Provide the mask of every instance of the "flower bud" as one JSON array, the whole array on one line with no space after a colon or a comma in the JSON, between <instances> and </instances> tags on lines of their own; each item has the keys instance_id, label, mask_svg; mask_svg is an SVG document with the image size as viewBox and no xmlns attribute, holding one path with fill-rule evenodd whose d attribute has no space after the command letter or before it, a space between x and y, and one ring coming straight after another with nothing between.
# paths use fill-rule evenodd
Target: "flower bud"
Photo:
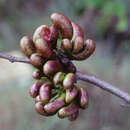
<instances>
[{"instance_id":1,"label":"flower bud","mask_svg":"<svg viewBox=\"0 0 130 130\"><path fill-rule=\"evenodd\" d=\"M79 52L81 53L75 54L72 55L74 60L84 60L90 56L95 50L95 46L96 48L94 41L89 39L87 40L86 40L84 44L85 44L84 47L83 51Z\"/></svg>"},{"instance_id":2,"label":"flower bud","mask_svg":"<svg viewBox=\"0 0 130 130\"><path fill-rule=\"evenodd\" d=\"M58 36L58 30L56 26L54 25L53 24L50 28L51 34L50 38L50 42L55 50L55 48L56 48Z\"/></svg>"},{"instance_id":3,"label":"flower bud","mask_svg":"<svg viewBox=\"0 0 130 130\"><path fill-rule=\"evenodd\" d=\"M58 72L54 75L53 82L55 86L62 83L62 82L64 78L64 73L60 72Z\"/></svg>"},{"instance_id":4,"label":"flower bud","mask_svg":"<svg viewBox=\"0 0 130 130\"><path fill-rule=\"evenodd\" d=\"M86 88L82 88L82 86L79 90L79 103L81 108L84 109L88 107L88 96L87 89Z\"/></svg>"},{"instance_id":5,"label":"flower bud","mask_svg":"<svg viewBox=\"0 0 130 130\"><path fill-rule=\"evenodd\" d=\"M40 98L40 101L44 104L48 103L51 97L51 90L52 84L48 82L44 83L40 88L39 94Z\"/></svg>"},{"instance_id":6,"label":"flower bud","mask_svg":"<svg viewBox=\"0 0 130 130\"><path fill-rule=\"evenodd\" d=\"M35 103L40 102L40 96L38 96L40 95L36 96L35 101Z\"/></svg>"},{"instance_id":7,"label":"flower bud","mask_svg":"<svg viewBox=\"0 0 130 130\"><path fill-rule=\"evenodd\" d=\"M43 69L44 74L47 76L52 76L56 73L60 71L62 71L62 67L60 63L57 61L51 60L49 61L48 61L44 64Z\"/></svg>"},{"instance_id":8,"label":"flower bud","mask_svg":"<svg viewBox=\"0 0 130 130\"><path fill-rule=\"evenodd\" d=\"M30 62L33 66L38 68L41 67L43 66L41 65L43 65L45 61L41 55L42 54L36 53L35 53L31 55L30 58Z\"/></svg>"},{"instance_id":9,"label":"flower bud","mask_svg":"<svg viewBox=\"0 0 130 130\"><path fill-rule=\"evenodd\" d=\"M49 59L53 59L55 56L55 52L53 51L50 41L49 43L43 39L42 38L38 38L40 39L37 39L35 43L35 47L39 50L43 57Z\"/></svg>"},{"instance_id":10,"label":"flower bud","mask_svg":"<svg viewBox=\"0 0 130 130\"><path fill-rule=\"evenodd\" d=\"M78 111L78 106L76 104L72 103L67 106L62 108L58 111L58 117L60 118L64 118L70 116L76 112Z\"/></svg>"},{"instance_id":11,"label":"flower bud","mask_svg":"<svg viewBox=\"0 0 130 130\"><path fill-rule=\"evenodd\" d=\"M67 89L72 88L74 83L76 79L75 74L71 73L68 73L65 77L63 81L63 85L64 89Z\"/></svg>"},{"instance_id":12,"label":"flower bud","mask_svg":"<svg viewBox=\"0 0 130 130\"><path fill-rule=\"evenodd\" d=\"M48 113L51 114L56 113L59 109L65 105L65 94L62 94L61 96L54 101L49 103L44 106L44 110Z\"/></svg>"},{"instance_id":13,"label":"flower bud","mask_svg":"<svg viewBox=\"0 0 130 130\"><path fill-rule=\"evenodd\" d=\"M41 71L38 69L34 71L32 75L33 78L36 79L40 79L42 75Z\"/></svg>"},{"instance_id":14,"label":"flower bud","mask_svg":"<svg viewBox=\"0 0 130 130\"><path fill-rule=\"evenodd\" d=\"M30 96L32 96L34 98L38 95L39 91L39 90L41 86L44 82L43 80L38 80L40 81L35 82L31 87L29 91Z\"/></svg>"},{"instance_id":15,"label":"flower bud","mask_svg":"<svg viewBox=\"0 0 130 130\"><path fill-rule=\"evenodd\" d=\"M82 37L78 36L77 36L74 41L73 45L73 49L72 53L78 53L83 49L84 45L84 39Z\"/></svg>"},{"instance_id":16,"label":"flower bud","mask_svg":"<svg viewBox=\"0 0 130 130\"><path fill-rule=\"evenodd\" d=\"M78 90L76 86L75 86L71 89L66 89L66 98L65 99L66 103L70 103L77 95L78 94Z\"/></svg>"},{"instance_id":17,"label":"flower bud","mask_svg":"<svg viewBox=\"0 0 130 130\"><path fill-rule=\"evenodd\" d=\"M32 56L33 52L34 54L36 50L34 44L32 40L29 36L24 36L20 41L20 45L21 49L27 57L30 57L31 54Z\"/></svg>"},{"instance_id":18,"label":"flower bud","mask_svg":"<svg viewBox=\"0 0 130 130\"><path fill-rule=\"evenodd\" d=\"M65 16L59 13L53 13L50 18L53 24L57 26L60 30L62 39L65 38L71 39L73 34L72 24L71 23L69 19Z\"/></svg>"},{"instance_id":19,"label":"flower bud","mask_svg":"<svg viewBox=\"0 0 130 130\"><path fill-rule=\"evenodd\" d=\"M48 116L48 115L44 110L44 108L42 102L37 102L35 105L35 109L39 114L44 116Z\"/></svg>"},{"instance_id":20,"label":"flower bud","mask_svg":"<svg viewBox=\"0 0 130 130\"><path fill-rule=\"evenodd\" d=\"M72 50L72 42L68 39L63 39L61 43L61 47L63 50L67 52L71 52Z\"/></svg>"},{"instance_id":21,"label":"flower bud","mask_svg":"<svg viewBox=\"0 0 130 130\"><path fill-rule=\"evenodd\" d=\"M40 26L36 29L34 33L33 38L34 44L37 40L38 39L43 39L48 42L49 40L50 42L51 32L49 26L45 25L42 25Z\"/></svg>"},{"instance_id":22,"label":"flower bud","mask_svg":"<svg viewBox=\"0 0 130 130\"><path fill-rule=\"evenodd\" d=\"M78 111L74 113L70 116L69 115L68 120L73 121L75 121L79 115L79 109Z\"/></svg>"},{"instance_id":23,"label":"flower bud","mask_svg":"<svg viewBox=\"0 0 130 130\"><path fill-rule=\"evenodd\" d=\"M72 22L73 32L73 36L72 40L76 40L74 39L79 36L83 38L84 40L84 34L82 29L79 25L74 22Z\"/></svg>"}]
</instances>

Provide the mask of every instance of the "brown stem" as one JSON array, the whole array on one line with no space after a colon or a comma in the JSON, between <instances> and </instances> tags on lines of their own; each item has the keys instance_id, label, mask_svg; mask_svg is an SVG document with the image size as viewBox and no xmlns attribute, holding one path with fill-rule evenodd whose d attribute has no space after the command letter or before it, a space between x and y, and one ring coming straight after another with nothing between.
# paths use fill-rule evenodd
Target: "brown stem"
<instances>
[{"instance_id":1,"label":"brown stem","mask_svg":"<svg viewBox=\"0 0 130 130\"><path fill-rule=\"evenodd\" d=\"M130 108L130 104L120 104L121 107Z\"/></svg>"},{"instance_id":2,"label":"brown stem","mask_svg":"<svg viewBox=\"0 0 130 130\"><path fill-rule=\"evenodd\" d=\"M28 58L21 58L13 56L8 55L6 54L0 53L0 58L2 58L10 61L11 63L16 62L26 63L30 64L30 62Z\"/></svg>"},{"instance_id":3,"label":"brown stem","mask_svg":"<svg viewBox=\"0 0 130 130\"><path fill-rule=\"evenodd\" d=\"M80 72L76 72L77 81L78 80L80 80L88 82L96 86L97 87L98 87L106 91L111 93L116 96L124 100L125 102L130 103L130 94L127 93L121 90L117 87L110 84L94 76L89 76L91 75L84 74ZM1 53L0 54L0 58L6 59L13 63L13 62L17 62L26 63L30 64L30 63L29 59L25 58L27 59L23 58L20 58L8 55Z\"/></svg>"},{"instance_id":4,"label":"brown stem","mask_svg":"<svg viewBox=\"0 0 130 130\"><path fill-rule=\"evenodd\" d=\"M126 101L128 103L130 103L130 94L129 94L125 92L124 92L117 87L110 84L100 79L95 76L92 76L78 72L76 74L78 80L86 81L92 84L97 86L102 89L113 94L114 95L119 97Z\"/></svg>"}]
</instances>

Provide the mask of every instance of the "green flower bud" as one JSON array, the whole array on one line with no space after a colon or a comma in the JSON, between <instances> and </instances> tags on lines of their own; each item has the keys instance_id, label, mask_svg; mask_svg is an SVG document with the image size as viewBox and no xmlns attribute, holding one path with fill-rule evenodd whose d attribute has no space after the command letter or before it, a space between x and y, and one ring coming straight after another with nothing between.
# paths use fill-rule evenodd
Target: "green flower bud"
<instances>
[{"instance_id":1,"label":"green flower bud","mask_svg":"<svg viewBox=\"0 0 130 130\"><path fill-rule=\"evenodd\" d=\"M58 72L54 75L53 82L55 86L59 84L62 84L62 82L64 79L64 73L60 72Z\"/></svg>"},{"instance_id":2,"label":"green flower bud","mask_svg":"<svg viewBox=\"0 0 130 130\"><path fill-rule=\"evenodd\" d=\"M65 77L63 81L63 85L64 89L67 89L72 88L76 79L75 74L71 73L68 73Z\"/></svg>"},{"instance_id":3,"label":"green flower bud","mask_svg":"<svg viewBox=\"0 0 130 130\"><path fill-rule=\"evenodd\" d=\"M65 105L65 94L62 94L61 96L54 101L49 103L44 106L44 110L48 113L51 114L55 114L59 109Z\"/></svg>"},{"instance_id":4,"label":"green flower bud","mask_svg":"<svg viewBox=\"0 0 130 130\"><path fill-rule=\"evenodd\" d=\"M59 118L63 118L71 116L73 114L78 111L78 106L76 104L72 103L71 104L67 105L69 106L63 107L58 111L58 116Z\"/></svg>"},{"instance_id":5,"label":"green flower bud","mask_svg":"<svg viewBox=\"0 0 130 130\"><path fill-rule=\"evenodd\" d=\"M77 95L78 94L78 90L76 86L75 86L71 89L66 89L66 98L65 99L66 103L70 103Z\"/></svg>"}]
</instances>

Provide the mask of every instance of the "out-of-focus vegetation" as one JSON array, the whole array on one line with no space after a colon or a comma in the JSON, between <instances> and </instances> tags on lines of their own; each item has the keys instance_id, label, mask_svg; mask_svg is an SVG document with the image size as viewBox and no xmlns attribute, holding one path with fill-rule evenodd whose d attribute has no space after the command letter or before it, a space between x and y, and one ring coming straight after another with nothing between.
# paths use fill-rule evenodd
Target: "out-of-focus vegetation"
<instances>
[{"instance_id":1,"label":"out-of-focus vegetation","mask_svg":"<svg viewBox=\"0 0 130 130\"><path fill-rule=\"evenodd\" d=\"M49 15L53 12L59 12L64 14L74 21L81 25L86 35L86 38L92 38L96 43L97 47L95 52L93 56L87 60L82 62L75 62L77 66L80 71L93 74L117 86L121 89L130 93L129 81L130 73L129 67L130 61L130 23L129 25L130 17L130 7L129 9L130 1L128 0L59 0L0 0L0 52L8 53L12 55L21 56L21 52L19 48L19 39L24 35L28 35L32 36L33 32L35 28L42 24L46 24L50 25ZM34 110L34 105L32 99L29 97L28 90L33 81L31 75L33 68L29 65L17 63L12 64L4 60L0 59L0 126L0 130L55 130L59 129L66 130L113 130L130 130L130 110L120 107L119 105L122 101L116 97L92 86L86 83L80 82L88 87L90 101L88 110L81 111L80 116L75 122L70 122L66 120L59 120L56 116L47 118L38 115Z\"/></svg>"}]
</instances>

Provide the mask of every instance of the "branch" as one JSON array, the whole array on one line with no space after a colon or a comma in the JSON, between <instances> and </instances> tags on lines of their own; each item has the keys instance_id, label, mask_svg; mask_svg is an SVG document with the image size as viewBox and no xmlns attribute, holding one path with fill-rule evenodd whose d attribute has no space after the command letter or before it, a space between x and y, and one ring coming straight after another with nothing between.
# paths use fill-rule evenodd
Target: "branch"
<instances>
[{"instance_id":1,"label":"branch","mask_svg":"<svg viewBox=\"0 0 130 130\"><path fill-rule=\"evenodd\" d=\"M130 103L130 94L127 93L119 89L118 88L118 87L112 85L94 76L92 76L78 72L76 72L77 81L78 80L80 80L88 82L96 86L97 87L98 87L108 92L109 92L114 95L124 100L125 102ZM27 59L24 58L20 58L8 55L0 53L0 58L6 59L10 61L11 63L16 62L26 63L30 64L29 59L25 58Z\"/></svg>"},{"instance_id":2,"label":"branch","mask_svg":"<svg viewBox=\"0 0 130 130\"><path fill-rule=\"evenodd\" d=\"M2 58L10 61L11 63L16 62L26 63L30 64L30 62L28 58L20 58L12 56L6 54L0 53L0 58Z\"/></svg>"},{"instance_id":3,"label":"branch","mask_svg":"<svg viewBox=\"0 0 130 130\"><path fill-rule=\"evenodd\" d=\"M78 80L86 81L94 85L95 85L100 88L104 90L113 94L113 95L117 96L122 99L128 103L130 103L130 94L129 94L125 92L124 92L117 87L110 84L94 76L92 76L78 72L76 74Z\"/></svg>"},{"instance_id":4,"label":"branch","mask_svg":"<svg viewBox=\"0 0 130 130\"><path fill-rule=\"evenodd\" d=\"M130 108L130 104L120 104L121 107Z\"/></svg>"}]
</instances>

